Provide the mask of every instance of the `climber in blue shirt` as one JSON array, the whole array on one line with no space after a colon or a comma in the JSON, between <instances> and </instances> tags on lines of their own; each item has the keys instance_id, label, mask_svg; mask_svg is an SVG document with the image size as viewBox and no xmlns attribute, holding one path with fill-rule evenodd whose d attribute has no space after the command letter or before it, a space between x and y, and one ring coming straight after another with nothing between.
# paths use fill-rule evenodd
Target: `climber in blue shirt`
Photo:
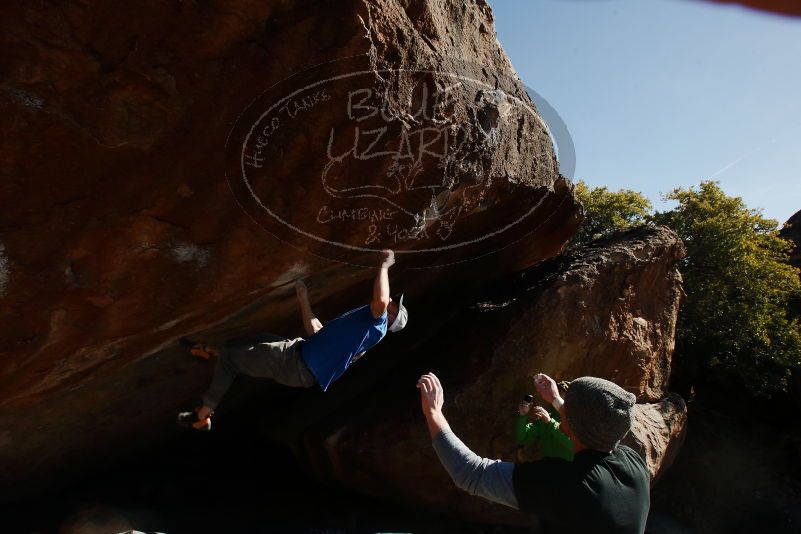
<instances>
[{"instance_id":1,"label":"climber in blue shirt","mask_svg":"<svg viewBox=\"0 0 801 534\"><path fill-rule=\"evenodd\" d=\"M347 312L323 326L311 310L305 284L301 281L296 282L296 291L300 306L307 338L282 339L265 342L234 345L219 349L183 338L181 344L196 356L205 359L218 356L212 381L204 394L202 405L191 412L181 412L178 417L179 424L201 430L210 430L212 415L224 394L232 384L237 374L273 379L277 382L290 387L311 387L317 383L325 392L332 383L342 376L349 366L383 338L387 331L396 332L405 327L408 317L402 294L394 301L390 296L388 270L394 263L394 251L384 250L374 283L371 302Z\"/></svg>"}]
</instances>

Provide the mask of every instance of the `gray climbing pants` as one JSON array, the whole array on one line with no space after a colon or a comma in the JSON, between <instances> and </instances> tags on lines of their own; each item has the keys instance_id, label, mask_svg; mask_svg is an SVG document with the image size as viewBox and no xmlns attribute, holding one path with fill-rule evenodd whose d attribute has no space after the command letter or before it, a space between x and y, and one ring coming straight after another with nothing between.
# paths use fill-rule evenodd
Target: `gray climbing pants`
<instances>
[{"instance_id":1,"label":"gray climbing pants","mask_svg":"<svg viewBox=\"0 0 801 534\"><path fill-rule=\"evenodd\" d=\"M311 387L317 382L301 357L300 348L303 337L290 340L259 343L235 347L221 348L210 386L203 395L203 404L214 410L239 374L262 378L270 378L283 385L291 387Z\"/></svg>"}]
</instances>

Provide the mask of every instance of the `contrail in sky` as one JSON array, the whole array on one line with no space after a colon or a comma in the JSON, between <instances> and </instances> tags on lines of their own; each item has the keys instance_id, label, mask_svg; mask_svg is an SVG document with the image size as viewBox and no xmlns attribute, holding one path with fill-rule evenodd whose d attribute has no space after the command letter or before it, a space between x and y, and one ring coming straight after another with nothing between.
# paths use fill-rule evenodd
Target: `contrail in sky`
<instances>
[{"instance_id":1,"label":"contrail in sky","mask_svg":"<svg viewBox=\"0 0 801 534\"><path fill-rule=\"evenodd\" d=\"M738 158L732 161L708 177L707 179L710 180L715 177L724 172L735 165L741 161L747 156L755 154L759 152L768 145L773 144L782 136L777 136L772 139L766 143L750 151L748 151Z\"/></svg>"},{"instance_id":2,"label":"contrail in sky","mask_svg":"<svg viewBox=\"0 0 801 534\"><path fill-rule=\"evenodd\" d=\"M710 180L717 176L718 175L724 172L741 161L745 156L741 156L723 167L716 172L709 176L707 179Z\"/></svg>"}]
</instances>

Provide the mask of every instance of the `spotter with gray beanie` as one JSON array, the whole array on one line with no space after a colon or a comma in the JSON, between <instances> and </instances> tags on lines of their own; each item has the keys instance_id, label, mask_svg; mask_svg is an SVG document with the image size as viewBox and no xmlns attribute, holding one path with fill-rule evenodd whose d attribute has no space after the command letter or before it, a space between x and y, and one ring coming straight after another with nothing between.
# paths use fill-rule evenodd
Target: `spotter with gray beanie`
<instances>
[{"instance_id":1,"label":"spotter with gray beanie","mask_svg":"<svg viewBox=\"0 0 801 534\"><path fill-rule=\"evenodd\" d=\"M517 463L483 458L472 452L453 432L443 414L444 391L438 378L431 372L418 379L417 386L421 393L421 403L436 454L457 486L471 494L538 516L541 530L547 533L600 533L643 534L650 505L650 474L642 458L633 449L619 443L631 429L636 396L610 381L593 377L583 377L571 381L564 399L560 397L556 382L545 374L538 374L533 378L539 395L555 407L561 415L561 430L572 440L574 454L573 461L555 457L544 458L538 461Z\"/></svg>"},{"instance_id":2,"label":"spotter with gray beanie","mask_svg":"<svg viewBox=\"0 0 801 534\"><path fill-rule=\"evenodd\" d=\"M234 340L218 348L184 338L180 343L195 356L207 360L218 357L211 383L202 398L202 405L193 411L182 412L177 416L180 425L204 431L210 430L212 416L223 396L233 383L238 374L271 379L285 386L309 388L317 384L324 392L358 359L385 337L387 332L397 332L405 328L409 315L403 304L403 294L391 299L388 272L395 260L393 250L384 250L381 254L370 303L351 310L323 325L312 312L305 284L301 281L296 282L296 292L307 337L285 338L268 334L245 342Z\"/></svg>"}]
</instances>

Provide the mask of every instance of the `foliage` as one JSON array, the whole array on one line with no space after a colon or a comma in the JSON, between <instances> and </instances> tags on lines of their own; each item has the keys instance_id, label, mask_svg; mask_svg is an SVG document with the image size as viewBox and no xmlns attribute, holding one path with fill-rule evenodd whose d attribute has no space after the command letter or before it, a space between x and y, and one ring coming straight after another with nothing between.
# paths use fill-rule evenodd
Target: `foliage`
<instances>
[{"instance_id":1,"label":"foliage","mask_svg":"<svg viewBox=\"0 0 801 534\"><path fill-rule=\"evenodd\" d=\"M581 228L573 238L571 244L584 244L610 231L646 223L647 219L652 208L650 201L641 193L629 190L610 191L605 187L594 188L590 189L582 180L575 184L575 195L584 207L585 219Z\"/></svg>"},{"instance_id":2,"label":"foliage","mask_svg":"<svg viewBox=\"0 0 801 534\"><path fill-rule=\"evenodd\" d=\"M798 270L787 263L792 244L779 237L777 221L764 218L759 211L748 208L740 197L728 197L716 182L705 181L697 188L675 189L664 197L679 203L674 209L652 215L653 223L667 225L684 240L688 253L680 266L687 297L680 316L677 338L677 364L692 379L703 378L711 374L728 376L757 395L767 396L786 390L790 367L801 363L801 330L797 322L788 317L788 302L801 293L801 283Z\"/></svg>"}]
</instances>

